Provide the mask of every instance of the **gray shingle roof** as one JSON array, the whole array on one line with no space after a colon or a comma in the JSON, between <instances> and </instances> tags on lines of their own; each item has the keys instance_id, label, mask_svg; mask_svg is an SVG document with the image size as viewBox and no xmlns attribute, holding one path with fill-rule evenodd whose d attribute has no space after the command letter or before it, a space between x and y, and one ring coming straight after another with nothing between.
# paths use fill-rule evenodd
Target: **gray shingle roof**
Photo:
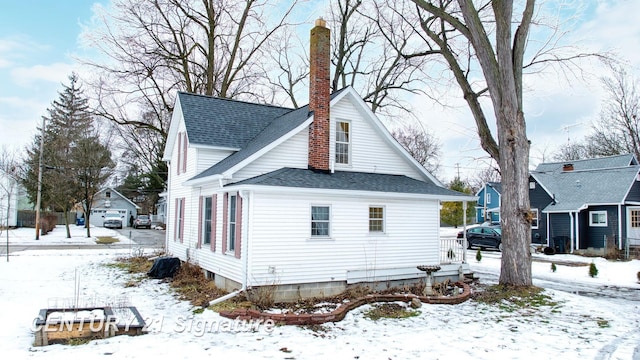
<instances>
[{"instance_id":1,"label":"gray shingle roof","mask_svg":"<svg viewBox=\"0 0 640 360\"><path fill-rule=\"evenodd\" d=\"M598 158L578 160L572 160L559 162L545 163L541 163L536 167L535 172L561 172L564 164L573 164L574 170L586 170L625 167L638 164L633 154L624 154L622 155L611 156Z\"/></svg>"},{"instance_id":2,"label":"gray shingle roof","mask_svg":"<svg viewBox=\"0 0 640 360\"><path fill-rule=\"evenodd\" d=\"M226 186L243 185L254 185L303 188L383 192L465 197L473 196L441 187L429 181L421 181L402 175L394 175L373 173L338 171L333 173L317 172L308 169L288 168L283 168L278 170L252 178L240 181Z\"/></svg>"},{"instance_id":3,"label":"gray shingle roof","mask_svg":"<svg viewBox=\"0 0 640 360\"><path fill-rule=\"evenodd\" d=\"M299 109L291 111L276 119L253 139L247 143L245 147L222 160L206 170L192 178L193 180L210 176L222 173L278 139L293 129L299 126L307 120L310 116L307 105Z\"/></svg>"},{"instance_id":4,"label":"gray shingle roof","mask_svg":"<svg viewBox=\"0 0 640 360\"><path fill-rule=\"evenodd\" d=\"M496 190L497 193L500 194L502 193L502 184L499 182L488 182L487 184Z\"/></svg>"},{"instance_id":5,"label":"gray shingle roof","mask_svg":"<svg viewBox=\"0 0 640 360\"><path fill-rule=\"evenodd\" d=\"M275 119L293 110L289 108L258 104L181 92L178 95L189 141L192 144L232 148L243 148L246 144L263 130Z\"/></svg>"},{"instance_id":6,"label":"gray shingle roof","mask_svg":"<svg viewBox=\"0 0 640 360\"><path fill-rule=\"evenodd\" d=\"M556 203L546 207L543 211L548 212L560 212L575 211L589 204L618 204L623 202L640 169L638 165L615 168L587 170L581 171L577 170L564 172L532 172L531 175L556 199Z\"/></svg>"}]
</instances>

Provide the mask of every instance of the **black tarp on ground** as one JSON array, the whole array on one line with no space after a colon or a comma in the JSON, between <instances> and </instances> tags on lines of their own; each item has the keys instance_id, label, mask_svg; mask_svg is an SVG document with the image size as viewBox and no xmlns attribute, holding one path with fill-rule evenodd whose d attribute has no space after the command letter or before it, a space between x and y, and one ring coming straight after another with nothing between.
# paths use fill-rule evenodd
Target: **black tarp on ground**
<instances>
[{"instance_id":1,"label":"black tarp on ground","mask_svg":"<svg viewBox=\"0 0 640 360\"><path fill-rule=\"evenodd\" d=\"M155 260L153 265L147 274L149 276L156 279L162 279L168 277L173 277L177 271L180 267L180 262L179 258L175 257L162 257Z\"/></svg>"}]
</instances>

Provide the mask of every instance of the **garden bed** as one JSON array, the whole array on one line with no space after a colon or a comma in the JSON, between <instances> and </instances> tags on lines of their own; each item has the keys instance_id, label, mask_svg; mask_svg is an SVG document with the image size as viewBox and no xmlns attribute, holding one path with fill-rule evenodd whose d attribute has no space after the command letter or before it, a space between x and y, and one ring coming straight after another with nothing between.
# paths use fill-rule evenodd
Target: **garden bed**
<instances>
[{"instance_id":1,"label":"garden bed","mask_svg":"<svg viewBox=\"0 0 640 360\"><path fill-rule=\"evenodd\" d=\"M314 325L329 322L337 322L342 320L349 311L366 304L382 302L395 302L400 301L408 303L415 299L419 299L422 303L435 304L459 304L469 299L471 295L471 290L468 284L461 282L457 282L451 285L456 290L447 295L425 296L421 296L413 294L372 294L363 296L350 301L346 301L340 304L333 311L304 313L299 311L293 312L281 311L278 313L272 310L263 312L258 310L250 309L236 309L229 311L220 311L220 315L226 318L244 320L259 319L264 321L271 320L277 324L286 325Z\"/></svg>"}]
</instances>

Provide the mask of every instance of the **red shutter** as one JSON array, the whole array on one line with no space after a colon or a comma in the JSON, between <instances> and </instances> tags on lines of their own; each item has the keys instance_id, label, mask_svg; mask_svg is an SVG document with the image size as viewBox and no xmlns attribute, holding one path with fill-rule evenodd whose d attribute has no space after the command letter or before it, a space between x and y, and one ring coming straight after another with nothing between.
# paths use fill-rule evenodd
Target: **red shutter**
<instances>
[{"instance_id":1,"label":"red shutter","mask_svg":"<svg viewBox=\"0 0 640 360\"><path fill-rule=\"evenodd\" d=\"M178 222L179 216L178 218L179 211L178 207L179 199L177 198L175 199L174 214L174 220L175 220L173 225L174 227L174 242L177 238L177 234L178 234L177 230Z\"/></svg>"},{"instance_id":2,"label":"red shutter","mask_svg":"<svg viewBox=\"0 0 640 360\"><path fill-rule=\"evenodd\" d=\"M236 197L236 227L235 252L234 254L236 258L241 258L241 246L242 214L242 199L239 194Z\"/></svg>"},{"instance_id":3,"label":"red shutter","mask_svg":"<svg viewBox=\"0 0 640 360\"><path fill-rule=\"evenodd\" d=\"M222 232L222 251L223 255L226 252L227 248L227 238L228 216L228 193L224 193L223 200L223 218L222 227L223 225Z\"/></svg>"},{"instance_id":4,"label":"red shutter","mask_svg":"<svg viewBox=\"0 0 640 360\"><path fill-rule=\"evenodd\" d=\"M180 234L180 242L183 243L184 241L184 226L185 220L184 216L185 210L185 197L181 198L180 215L181 220L180 223L180 230L179 228Z\"/></svg>"},{"instance_id":5,"label":"red shutter","mask_svg":"<svg viewBox=\"0 0 640 360\"><path fill-rule=\"evenodd\" d=\"M203 196L199 196L199 200L198 221L198 231L197 248L201 248L202 243L203 223L203 218L202 220L203 214Z\"/></svg>"},{"instance_id":6,"label":"red shutter","mask_svg":"<svg viewBox=\"0 0 640 360\"><path fill-rule=\"evenodd\" d=\"M182 134L180 131L178 134L178 147L177 145L178 152L176 170L178 175L180 174L181 170L181 163L182 153L181 155L182 149Z\"/></svg>"},{"instance_id":7,"label":"red shutter","mask_svg":"<svg viewBox=\"0 0 640 360\"><path fill-rule=\"evenodd\" d=\"M211 233L212 231L211 238L211 248L214 253L216 249L216 238L217 216L217 193L212 196L212 216Z\"/></svg>"},{"instance_id":8,"label":"red shutter","mask_svg":"<svg viewBox=\"0 0 640 360\"><path fill-rule=\"evenodd\" d=\"M187 164L187 136L185 131L183 134L183 157L182 168L182 172L186 172Z\"/></svg>"}]
</instances>

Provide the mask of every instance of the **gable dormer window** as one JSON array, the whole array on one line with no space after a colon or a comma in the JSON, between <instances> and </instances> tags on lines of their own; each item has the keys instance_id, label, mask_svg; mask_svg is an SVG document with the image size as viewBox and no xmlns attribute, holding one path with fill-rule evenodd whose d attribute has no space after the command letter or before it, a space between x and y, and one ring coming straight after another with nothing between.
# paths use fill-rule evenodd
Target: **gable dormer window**
<instances>
[{"instance_id":1,"label":"gable dormer window","mask_svg":"<svg viewBox=\"0 0 640 360\"><path fill-rule=\"evenodd\" d=\"M350 142L351 136L350 127L350 123L345 121L339 121L336 123L335 144L335 164L350 164Z\"/></svg>"}]
</instances>

